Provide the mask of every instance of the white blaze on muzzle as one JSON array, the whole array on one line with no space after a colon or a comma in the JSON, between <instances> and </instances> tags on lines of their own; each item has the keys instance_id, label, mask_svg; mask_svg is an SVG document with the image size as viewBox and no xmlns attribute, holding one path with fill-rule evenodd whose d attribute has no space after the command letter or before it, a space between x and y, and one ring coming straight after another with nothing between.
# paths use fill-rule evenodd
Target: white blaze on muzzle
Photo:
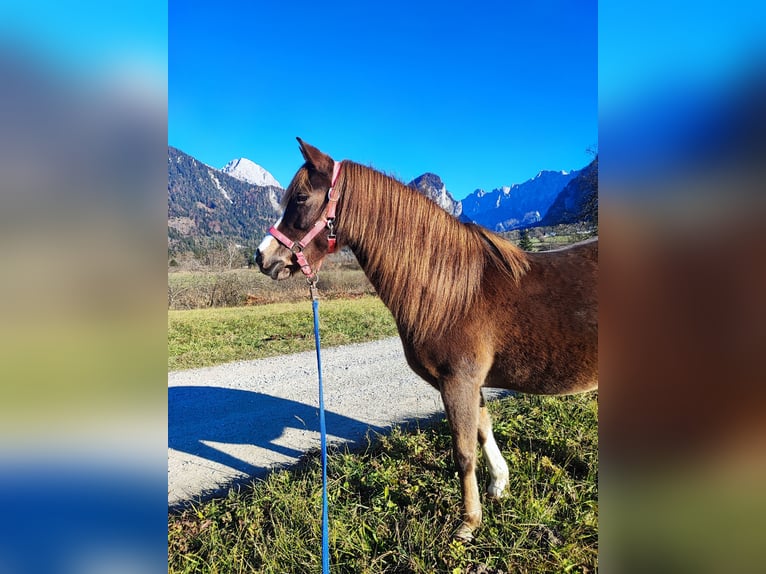
<instances>
[{"instance_id":1,"label":"white blaze on muzzle","mask_svg":"<svg viewBox=\"0 0 766 574\"><path fill-rule=\"evenodd\" d=\"M272 243L276 243L276 241L271 234L267 233L257 248L260 253L265 253ZM281 223L282 219L281 216L274 225L276 227Z\"/></svg>"}]
</instances>

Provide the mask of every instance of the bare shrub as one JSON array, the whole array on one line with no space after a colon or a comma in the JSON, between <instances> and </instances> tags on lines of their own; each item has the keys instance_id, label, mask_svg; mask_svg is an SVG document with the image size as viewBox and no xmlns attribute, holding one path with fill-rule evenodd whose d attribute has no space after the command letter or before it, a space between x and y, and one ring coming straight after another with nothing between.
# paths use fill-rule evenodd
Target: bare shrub
<instances>
[{"instance_id":1,"label":"bare shrub","mask_svg":"<svg viewBox=\"0 0 766 574\"><path fill-rule=\"evenodd\" d=\"M224 273L217 276L210 290L208 307L227 307L240 305L244 304L246 297L246 291L235 273Z\"/></svg>"}]
</instances>

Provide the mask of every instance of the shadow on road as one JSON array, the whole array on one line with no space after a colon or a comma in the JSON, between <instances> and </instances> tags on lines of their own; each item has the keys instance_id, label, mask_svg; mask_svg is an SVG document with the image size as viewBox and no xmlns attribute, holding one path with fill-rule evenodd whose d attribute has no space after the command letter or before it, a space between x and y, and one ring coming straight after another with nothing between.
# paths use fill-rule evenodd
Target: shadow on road
<instances>
[{"instance_id":1,"label":"shadow on road","mask_svg":"<svg viewBox=\"0 0 766 574\"><path fill-rule=\"evenodd\" d=\"M168 446L178 451L192 454L223 465L252 477L264 477L270 468L235 457L204 442L213 442L237 445L252 445L294 458L300 457L304 451L274 443L289 428L319 432L319 414L318 407L257 392L206 386L178 386L168 388ZM354 443L364 437L369 429L378 432L384 430L352 418L326 411L326 421L328 434Z\"/></svg>"}]
</instances>

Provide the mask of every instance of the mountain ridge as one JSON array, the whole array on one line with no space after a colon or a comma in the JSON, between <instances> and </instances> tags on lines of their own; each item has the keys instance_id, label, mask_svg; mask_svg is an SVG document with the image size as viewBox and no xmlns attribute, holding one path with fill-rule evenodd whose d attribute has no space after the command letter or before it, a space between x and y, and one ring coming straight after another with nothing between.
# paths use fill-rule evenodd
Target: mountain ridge
<instances>
[{"instance_id":1,"label":"mountain ridge","mask_svg":"<svg viewBox=\"0 0 766 574\"><path fill-rule=\"evenodd\" d=\"M489 192L477 189L462 200L462 210L464 217L493 231L501 232L529 226L540 221L558 195L571 180L575 178L579 171L561 171L543 170L532 178L521 183L496 188Z\"/></svg>"},{"instance_id":2,"label":"mountain ridge","mask_svg":"<svg viewBox=\"0 0 766 574\"><path fill-rule=\"evenodd\" d=\"M462 213L462 203L454 198L448 190L439 176L430 172L426 172L411 181L408 186L420 192L455 217L460 217Z\"/></svg>"},{"instance_id":3,"label":"mountain ridge","mask_svg":"<svg viewBox=\"0 0 766 574\"><path fill-rule=\"evenodd\" d=\"M224 238L242 242L260 241L277 216L280 200L285 190L276 186L260 186L243 181L208 165L172 146L168 146L168 246L170 250L183 250L195 248L201 240L212 238Z\"/></svg>"},{"instance_id":4,"label":"mountain ridge","mask_svg":"<svg viewBox=\"0 0 766 574\"><path fill-rule=\"evenodd\" d=\"M571 180L557 196L540 222L541 225L551 225L577 222L586 219L597 222L598 216L598 158L596 157L592 162L579 171L577 176Z\"/></svg>"},{"instance_id":5,"label":"mountain ridge","mask_svg":"<svg viewBox=\"0 0 766 574\"><path fill-rule=\"evenodd\" d=\"M168 145L168 245L170 251L193 249L208 240L225 239L244 244L258 244L279 215L284 188L273 185L260 185L246 181L237 165L256 166L271 178L260 181L277 181L263 168L245 157L228 163L233 167L226 171L214 168L176 148ZM568 172L544 170L525 182L496 188L488 192L479 188L461 200L455 200L438 174L426 172L412 180L409 185L463 222L474 222L493 231L502 232L538 224L552 225L597 217L597 182L597 159L580 170ZM239 171L237 178L233 171Z\"/></svg>"}]
</instances>

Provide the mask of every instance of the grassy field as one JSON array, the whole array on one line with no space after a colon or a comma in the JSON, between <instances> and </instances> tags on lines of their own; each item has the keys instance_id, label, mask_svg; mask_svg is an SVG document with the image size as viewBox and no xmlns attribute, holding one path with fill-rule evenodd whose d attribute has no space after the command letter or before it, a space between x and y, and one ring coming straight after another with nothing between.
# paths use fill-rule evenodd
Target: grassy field
<instances>
[{"instance_id":1,"label":"grassy field","mask_svg":"<svg viewBox=\"0 0 766 574\"><path fill-rule=\"evenodd\" d=\"M168 370L176 370L214 365L237 360L248 360L314 349L312 308L306 295L302 302L273 304L248 307L199 309L168 311ZM332 346L368 341L396 335L397 331L391 314L377 297L367 295L349 299L325 300L320 301L320 331L323 345Z\"/></svg>"},{"instance_id":2,"label":"grassy field","mask_svg":"<svg viewBox=\"0 0 766 574\"><path fill-rule=\"evenodd\" d=\"M462 543L450 539L460 517L460 491L452 459L448 428L445 420L407 431L397 428L388 435L372 437L366 452L335 451L329 456L330 548L333 573L425 573L594 572L597 568L598 528L597 397L596 393L564 398L521 396L490 402L496 438L511 469L510 494L500 502L484 502L484 522L473 543ZM300 573L321 571L321 476L318 456L311 454L300 468L274 472L268 478L219 499L195 505L168 517L169 573ZM479 483L486 485L489 479L480 463Z\"/></svg>"}]
</instances>

